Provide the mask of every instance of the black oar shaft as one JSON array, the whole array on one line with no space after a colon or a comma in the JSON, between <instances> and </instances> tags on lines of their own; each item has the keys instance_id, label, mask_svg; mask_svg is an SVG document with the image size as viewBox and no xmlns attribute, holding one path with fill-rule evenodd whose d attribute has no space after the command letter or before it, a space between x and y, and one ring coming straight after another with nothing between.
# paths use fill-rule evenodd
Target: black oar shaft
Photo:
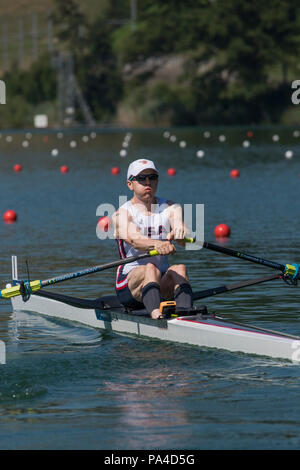
<instances>
[{"instance_id":1,"label":"black oar shaft","mask_svg":"<svg viewBox=\"0 0 300 470\"><path fill-rule=\"evenodd\" d=\"M267 260L235 250L208 242L203 241L203 247L208 249L214 251L235 257L258 264L282 271L283 273L285 270L285 265L280 264L272 261Z\"/></svg>"},{"instance_id":2,"label":"black oar shaft","mask_svg":"<svg viewBox=\"0 0 300 470\"><path fill-rule=\"evenodd\" d=\"M193 300L199 300L208 297L232 291L246 287L262 283L280 278L281 274L274 274L269 276L261 278L257 278L252 280L242 281L242 282L225 285L220 286L215 288L208 289L196 292L193 293Z\"/></svg>"},{"instance_id":3,"label":"black oar shaft","mask_svg":"<svg viewBox=\"0 0 300 470\"><path fill-rule=\"evenodd\" d=\"M149 257L149 253L143 253L141 254L120 260L88 268L79 271L68 273L52 278L41 281L41 286L44 287L54 284L86 275L91 274L105 270L111 268L117 267L123 265L142 259Z\"/></svg>"}]
</instances>

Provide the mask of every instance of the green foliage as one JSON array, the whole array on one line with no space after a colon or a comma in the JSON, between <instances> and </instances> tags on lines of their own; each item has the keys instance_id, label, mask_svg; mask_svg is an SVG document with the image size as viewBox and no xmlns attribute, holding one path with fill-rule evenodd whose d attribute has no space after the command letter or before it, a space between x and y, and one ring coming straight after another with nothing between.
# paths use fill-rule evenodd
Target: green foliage
<instances>
[{"instance_id":1,"label":"green foliage","mask_svg":"<svg viewBox=\"0 0 300 470\"><path fill-rule=\"evenodd\" d=\"M137 30L133 31L127 26L114 33L114 48L123 62L139 63L157 55L184 53L186 57L184 77L186 92L177 97L177 105L173 104L172 120L182 124L192 120L198 123L245 122L278 121L284 110L290 104L288 76L289 72L296 71L300 47L300 17L297 1L267 0L263 3L259 0L229 0L199 1L146 0L142 2ZM283 72L274 76L272 71L276 68Z\"/></svg>"},{"instance_id":2,"label":"green foliage","mask_svg":"<svg viewBox=\"0 0 300 470\"><path fill-rule=\"evenodd\" d=\"M142 61L148 56L164 54L177 53L191 49L195 46L195 43L201 39L202 35L199 29L199 20L208 1L202 0L160 0L152 1L146 0L139 4L139 20L136 29L132 30L131 26L127 25L120 29L116 30L114 37L114 47L117 53L120 57L123 63L134 61Z\"/></svg>"},{"instance_id":3,"label":"green foliage","mask_svg":"<svg viewBox=\"0 0 300 470\"><path fill-rule=\"evenodd\" d=\"M55 9L52 14L51 18L56 27L56 35L60 42L60 45L72 50L74 54L81 51L86 40L87 28L87 21L78 4L73 0L55 0Z\"/></svg>"},{"instance_id":4,"label":"green foliage","mask_svg":"<svg viewBox=\"0 0 300 470\"><path fill-rule=\"evenodd\" d=\"M20 95L11 96L8 92L7 95L7 104L1 105L0 122L0 128L17 128L29 126L31 127L33 122L33 110L31 105Z\"/></svg>"},{"instance_id":5,"label":"green foliage","mask_svg":"<svg viewBox=\"0 0 300 470\"><path fill-rule=\"evenodd\" d=\"M7 94L9 96L22 96L22 98L30 104L34 105L44 101L53 100L56 95L56 77L55 72L51 65L51 61L49 55L44 55L36 62L32 66L28 71L20 70L14 67L12 71L6 73L3 78L6 84Z\"/></svg>"},{"instance_id":6,"label":"green foliage","mask_svg":"<svg viewBox=\"0 0 300 470\"><path fill-rule=\"evenodd\" d=\"M102 0L98 16L92 19L81 11L80 2L73 0L55 0L55 9L53 16L58 50L69 50L73 55L76 78L97 122L113 122L120 108L129 110L130 115L135 115L138 124L151 125L168 125L280 122L290 104L290 82L299 77L298 59L300 50L300 11L297 0L225 0L149 0L137 1L138 13L136 26L129 22L130 2L122 0ZM7 94L13 109L18 103L26 121L26 116L43 103L56 103L56 72L52 67L49 57L42 57L27 71L14 70L3 77L7 85ZM177 70L161 73L164 64L173 57L180 58ZM20 114L6 111L9 122L21 122Z\"/></svg>"},{"instance_id":7,"label":"green foliage","mask_svg":"<svg viewBox=\"0 0 300 470\"><path fill-rule=\"evenodd\" d=\"M75 73L84 96L90 107L94 117L99 122L104 122L113 119L119 101L122 95L122 79L118 64L117 58L114 54L111 47L111 36L114 26L107 21L107 17L99 17L92 24L88 25L86 20L73 0L56 0L57 8L54 18L59 32L58 36L64 43L72 53L74 60L74 65Z\"/></svg>"},{"instance_id":8,"label":"green foliage","mask_svg":"<svg viewBox=\"0 0 300 470\"><path fill-rule=\"evenodd\" d=\"M15 66L12 71L6 73L3 77L6 86L7 104L1 107L1 112L0 119L1 127L23 127L28 125L32 126L35 106L47 101L53 101L56 97L56 79L55 72L51 66L50 56L44 54L38 61L34 63L28 71L20 70Z\"/></svg>"}]
</instances>

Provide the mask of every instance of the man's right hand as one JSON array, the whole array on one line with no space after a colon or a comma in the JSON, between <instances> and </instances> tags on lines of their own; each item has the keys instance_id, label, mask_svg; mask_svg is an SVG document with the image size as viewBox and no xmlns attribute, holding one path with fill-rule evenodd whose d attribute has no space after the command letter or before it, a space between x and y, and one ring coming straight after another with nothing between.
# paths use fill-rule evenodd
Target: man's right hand
<instances>
[{"instance_id":1,"label":"man's right hand","mask_svg":"<svg viewBox=\"0 0 300 470\"><path fill-rule=\"evenodd\" d=\"M154 249L157 250L160 255L168 255L172 254L176 252L176 249L174 245L168 241L161 241L157 240L154 244Z\"/></svg>"}]
</instances>

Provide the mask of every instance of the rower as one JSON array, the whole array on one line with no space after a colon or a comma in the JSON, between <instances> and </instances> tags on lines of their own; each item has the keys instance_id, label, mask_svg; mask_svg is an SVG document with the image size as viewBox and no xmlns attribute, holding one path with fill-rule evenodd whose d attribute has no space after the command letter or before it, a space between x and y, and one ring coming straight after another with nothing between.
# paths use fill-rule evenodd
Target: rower
<instances>
[{"instance_id":1,"label":"rower","mask_svg":"<svg viewBox=\"0 0 300 470\"><path fill-rule=\"evenodd\" d=\"M188 231L183 222L182 209L180 205L168 200L156 196L159 174L153 161L146 159L139 159L129 165L127 175L127 186L133 193L132 199L121 206L113 216L116 238L121 259L154 249L160 254L154 257L150 257L120 266L117 271L116 282L116 293L121 303L126 307L133 309L145 308L153 319L161 318L160 305L162 301L171 300L175 301L177 309L192 309L192 291L184 264L176 264L169 266L168 256L176 252L174 241L183 246L185 245L184 239L187 235Z\"/></svg>"}]
</instances>

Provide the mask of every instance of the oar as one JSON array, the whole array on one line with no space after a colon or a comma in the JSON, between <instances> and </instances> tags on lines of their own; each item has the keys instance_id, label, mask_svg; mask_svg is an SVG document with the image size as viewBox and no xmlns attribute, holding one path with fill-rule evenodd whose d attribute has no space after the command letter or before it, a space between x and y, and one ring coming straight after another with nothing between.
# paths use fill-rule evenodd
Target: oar
<instances>
[{"instance_id":1,"label":"oar","mask_svg":"<svg viewBox=\"0 0 300 470\"><path fill-rule=\"evenodd\" d=\"M0 298L5 299L20 295L29 294L37 291L44 287L54 284L86 275L102 271L107 269L116 267L142 259L149 257L156 256L160 253L153 249L146 253L142 253L138 255L112 262L88 268L75 272L65 274L52 278L45 280L26 281L23 283L7 288L0 290Z\"/></svg>"},{"instance_id":2,"label":"oar","mask_svg":"<svg viewBox=\"0 0 300 470\"><path fill-rule=\"evenodd\" d=\"M261 258L222 246L218 245L208 242L204 241L203 243L199 244L200 245L207 249L221 253L258 264L266 266L280 271L286 276L294 280L298 278L299 274L299 266L296 264L281 264ZM185 242L192 243L196 243L196 238L187 238Z\"/></svg>"},{"instance_id":3,"label":"oar","mask_svg":"<svg viewBox=\"0 0 300 470\"><path fill-rule=\"evenodd\" d=\"M252 280L242 281L242 282L225 285L196 292L193 293L193 300L199 300L205 298L232 291L246 287L266 282L272 280L279 279L281 276L281 274L275 274L261 278L256 278Z\"/></svg>"}]
</instances>

